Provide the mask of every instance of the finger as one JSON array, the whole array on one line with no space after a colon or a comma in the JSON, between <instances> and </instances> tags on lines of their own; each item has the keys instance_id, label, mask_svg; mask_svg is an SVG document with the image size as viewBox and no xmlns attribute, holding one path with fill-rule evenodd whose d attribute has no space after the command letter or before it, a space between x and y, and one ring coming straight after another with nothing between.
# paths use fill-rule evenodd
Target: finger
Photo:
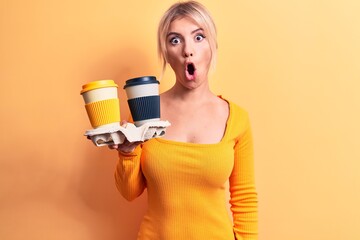
<instances>
[{"instance_id":1,"label":"finger","mask_svg":"<svg viewBox=\"0 0 360 240\"><path fill-rule=\"evenodd\" d=\"M126 147L130 145L132 143L130 142L126 139L125 140L121 145L121 146L125 146Z\"/></svg>"},{"instance_id":2,"label":"finger","mask_svg":"<svg viewBox=\"0 0 360 240\"><path fill-rule=\"evenodd\" d=\"M137 146L142 143L144 142L141 141L136 141L131 143L132 145Z\"/></svg>"},{"instance_id":3,"label":"finger","mask_svg":"<svg viewBox=\"0 0 360 240\"><path fill-rule=\"evenodd\" d=\"M135 148L131 147L123 146L122 147L117 149L117 151L125 153L129 153L133 152Z\"/></svg>"},{"instance_id":4,"label":"finger","mask_svg":"<svg viewBox=\"0 0 360 240\"><path fill-rule=\"evenodd\" d=\"M137 146L141 142L130 142L126 140L123 144L119 145L118 149L116 150L123 152L130 153L134 151Z\"/></svg>"},{"instance_id":5,"label":"finger","mask_svg":"<svg viewBox=\"0 0 360 240\"><path fill-rule=\"evenodd\" d=\"M126 128L128 122L125 120L123 120L120 122L121 126Z\"/></svg>"},{"instance_id":6,"label":"finger","mask_svg":"<svg viewBox=\"0 0 360 240\"><path fill-rule=\"evenodd\" d=\"M118 149L118 145L116 144L111 144L113 145L109 145L107 146L111 149Z\"/></svg>"}]
</instances>

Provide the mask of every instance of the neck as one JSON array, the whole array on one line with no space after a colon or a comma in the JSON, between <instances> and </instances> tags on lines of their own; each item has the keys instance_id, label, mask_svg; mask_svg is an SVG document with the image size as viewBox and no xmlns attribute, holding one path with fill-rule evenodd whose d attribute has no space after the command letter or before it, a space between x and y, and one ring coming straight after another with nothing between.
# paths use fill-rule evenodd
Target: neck
<instances>
[{"instance_id":1,"label":"neck","mask_svg":"<svg viewBox=\"0 0 360 240\"><path fill-rule=\"evenodd\" d=\"M176 99L180 101L185 102L191 101L193 104L195 99L197 103L200 103L208 100L215 95L210 91L209 84L206 82L202 84L202 85L192 89L186 88L180 84L179 83L175 83L175 84L169 91L173 99Z\"/></svg>"}]
</instances>

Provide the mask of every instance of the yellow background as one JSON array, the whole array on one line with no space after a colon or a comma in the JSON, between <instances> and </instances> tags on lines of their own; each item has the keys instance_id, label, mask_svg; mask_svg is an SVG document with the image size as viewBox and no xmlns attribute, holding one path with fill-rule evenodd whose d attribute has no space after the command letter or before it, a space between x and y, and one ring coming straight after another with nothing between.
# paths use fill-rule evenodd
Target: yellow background
<instances>
[{"instance_id":1,"label":"yellow background","mask_svg":"<svg viewBox=\"0 0 360 240\"><path fill-rule=\"evenodd\" d=\"M78 240L119 239L135 239L139 223L146 207L146 195L130 203L126 202L115 189L113 175L117 154L105 148L97 148L82 135L90 127L79 91L82 85L92 80L114 79L121 87L126 79L143 75L159 75L161 68L156 52L156 27L161 15L173 1L119 1L110 0L96 1L0 0L0 108L1 114L0 135L1 158L0 167L0 239L8 240L39 239L74 239ZM211 77L212 88L216 94L221 94L248 110L252 122L256 155L256 178L259 195L260 240L318 240L359 239L360 199L360 126L360 0L339 0L317 1L312 0L216 1L202 1L213 14L218 27L219 56L217 70ZM128 112L123 89L119 88L121 102L122 118L127 118ZM161 83L161 91L167 89L174 81L170 70Z\"/></svg>"}]
</instances>

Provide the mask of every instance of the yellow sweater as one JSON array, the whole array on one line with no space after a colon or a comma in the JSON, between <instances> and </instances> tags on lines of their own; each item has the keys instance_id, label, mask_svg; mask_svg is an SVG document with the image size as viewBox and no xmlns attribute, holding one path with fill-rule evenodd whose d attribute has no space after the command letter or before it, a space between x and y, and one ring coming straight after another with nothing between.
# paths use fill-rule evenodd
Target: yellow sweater
<instances>
[{"instance_id":1,"label":"yellow sweater","mask_svg":"<svg viewBox=\"0 0 360 240\"><path fill-rule=\"evenodd\" d=\"M138 240L234 240L257 240L257 194L255 189L254 176L253 149L252 139L249 121L247 113L235 104L229 102L230 111L225 132L222 140L215 144L199 144L179 142L158 138L150 140L141 145L132 154L124 155L119 153L119 161L115 173L116 186L124 197L129 200L136 198L147 188L148 196L148 210L142 221L138 236ZM228 216L225 191L225 183L229 180L231 197L230 201L233 220Z\"/></svg>"}]
</instances>

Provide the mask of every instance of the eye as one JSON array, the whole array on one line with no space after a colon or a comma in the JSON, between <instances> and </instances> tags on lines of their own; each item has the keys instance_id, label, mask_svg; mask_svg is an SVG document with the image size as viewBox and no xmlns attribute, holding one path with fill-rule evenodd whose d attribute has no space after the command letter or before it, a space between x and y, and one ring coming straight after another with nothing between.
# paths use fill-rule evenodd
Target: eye
<instances>
[{"instance_id":1,"label":"eye","mask_svg":"<svg viewBox=\"0 0 360 240\"><path fill-rule=\"evenodd\" d=\"M198 34L195 36L195 40L199 42L203 40L205 37L203 34Z\"/></svg>"},{"instance_id":2,"label":"eye","mask_svg":"<svg viewBox=\"0 0 360 240\"><path fill-rule=\"evenodd\" d=\"M180 43L181 42L179 37L174 37L170 39L170 43L173 45L176 45Z\"/></svg>"}]
</instances>

